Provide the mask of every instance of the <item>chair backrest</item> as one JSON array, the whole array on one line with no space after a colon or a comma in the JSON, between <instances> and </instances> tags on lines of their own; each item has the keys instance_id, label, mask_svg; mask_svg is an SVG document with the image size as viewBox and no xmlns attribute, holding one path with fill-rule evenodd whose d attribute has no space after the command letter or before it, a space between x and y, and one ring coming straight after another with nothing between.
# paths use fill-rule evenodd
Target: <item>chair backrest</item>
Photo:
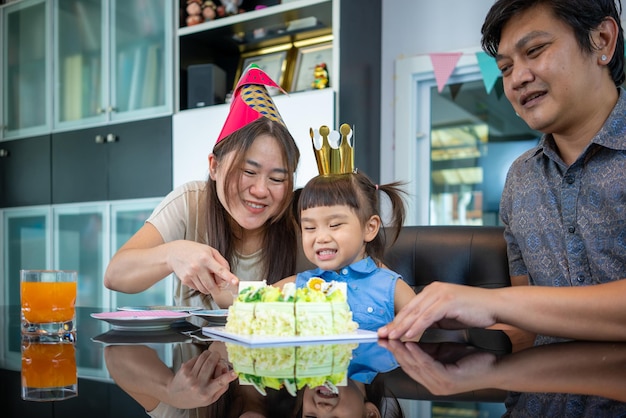
<instances>
[{"instance_id":1,"label":"chair backrest","mask_svg":"<svg viewBox=\"0 0 626 418\"><path fill-rule=\"evenodd\" d=\"M438 281L490 288L510 286L510 279L505 241L503 234L504 228L499 226L405 226L393 246L387 249L385 255L385 264L391 269L401 274L404 280L418 292L425 286L434 281Z\"/></svg>"},{"instance_id":2,"label":"chair backrest","mask_svg":"<svg viewBox=\"0 0 626 418\"><path fill-rule=\"evenodd\" d=\"M417 292L433 281L438 281L490 288L511 286L503 227L491 226L404 226L397 240L385 253L385 264L391 269L402 275L403 279ZM422 385L407 375L401 368L379 375L388 389L398 398L438 401L473 402L504 402L507 392L500 389L485 389L446 396L433 395ZM499 330L485 330L490 332L487 342L500 351L510 352L511 344L507 336Z\"/></svg>"}]
</instances>

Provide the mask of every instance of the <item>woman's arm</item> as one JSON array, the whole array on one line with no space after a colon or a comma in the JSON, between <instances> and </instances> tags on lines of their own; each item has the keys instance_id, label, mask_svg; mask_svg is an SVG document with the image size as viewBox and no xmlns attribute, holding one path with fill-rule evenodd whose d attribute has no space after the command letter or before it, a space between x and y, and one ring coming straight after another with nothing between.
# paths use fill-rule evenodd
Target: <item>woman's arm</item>
<instances>
[{"instance_id":1,"label":"woman's arm","mask_svg":"<svg viewBox=\"0 0 626 418\"><path fill-rule=\"evenodd\" d=\"M110 261L105 272L104 281L105 286L110 289L127 293L136 293L147 289L165 277L173 271L168 265L166 261L169 248L178 245L173 243L165 244L158 230L151 224L145 223L116 253Z\"/></svg>"},{"instance_id":2,"label":"woman's arm","mask_svg":"<svg viewBox=\"0 0 626 418\"><path fill-rule=\"evenodd\" d=\"M236 379L236 373L229 371L225 362L219 353L209 349L185 362L175 373L162 362L155 351L149 347L141 345L114 345L105 347L105 360L111 376L117 384L148 411L154 410L160 402L182 409L189 409L208 405L214 402L227 391L230 382Z\"/></svg>"},{"instance_id":3,"label":"woman's arm","mask_svg":"<svg viewBox=\"0 0 626 418\"><path fill-rule=\"evenodd\" d=\"M111 260L107 268L104 279L105 286L110 289L127 293L136 293L147 289L173 272L187 286L206 294L212 294L215 299L227 302L231 297L230 292L222 290L224 282L238 284L238 278L230 272L229 264L217 250L204 244L185 240L178 240L165 243L157 229L151 223L145 223L140 230L127 241L118 251Z\"/></svg>"}]
</instances>

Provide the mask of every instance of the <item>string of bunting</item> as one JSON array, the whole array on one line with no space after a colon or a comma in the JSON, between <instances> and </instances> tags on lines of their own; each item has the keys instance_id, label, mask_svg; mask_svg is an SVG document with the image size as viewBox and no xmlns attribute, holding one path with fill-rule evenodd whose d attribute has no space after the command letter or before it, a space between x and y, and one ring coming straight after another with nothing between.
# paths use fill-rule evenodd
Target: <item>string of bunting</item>
<instances>
[{"instance_id":1,"label":"string of bunting","mask_svg":"<svg viewBox=\"0 0 626 418\"><path fill-rule=\"evenodd\" d=\"M439 93L441 93L443 89L447 84L449 79L454 71L459 60L464 54L463 52L445 52L441 53L428 53L432 64ZM503 92L501 82L496 85L497 81L501 78L501 73L496 63L495 59L483 51L479 51L474 54L467 55L475 55L483 80L487 94L491 93L492 89L496 86L496 92L499 98ZM450 85L450 87L453 98L460 88L461 84ZM626 57L626 45L624 52Z\"/></svg>"},{"instance_id":2,"label":"string of bunting","mask_svg":"<svg viewBox=\"0 0 626 418\"><path fill-rule=\"evenodd\" d=\"M428 53L432 64L439 93L442 91L454 71L459 60L464 54L463 52L446 52L442 53ZM501 74L494 58L482 51L475 52L475 54L487 94L490 94L497 81Z\"/></svg>"}]
</instances>

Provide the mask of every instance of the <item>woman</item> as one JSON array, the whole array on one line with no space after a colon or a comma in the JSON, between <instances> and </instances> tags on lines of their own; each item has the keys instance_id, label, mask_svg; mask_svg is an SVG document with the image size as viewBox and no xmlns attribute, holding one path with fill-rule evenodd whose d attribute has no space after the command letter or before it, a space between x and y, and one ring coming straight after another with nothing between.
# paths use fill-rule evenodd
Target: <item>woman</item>
<instances>
[{"instance_id":1,"label":"woman","mask_svg":"<svg viewBox=\"0 0 626 418\"><path fill-rule=\"evenodd\" d=\"M291 206L293 191L293 176L299 160L299 151L267 92L265 86L278 87L263 71L253 66L247 69L238 84L229 115L212 153L208 157L210 178L205 182L191 182L178 187L165 198L138 232L122 246L109 263L104 279L105 286L110 289L128 293L142 292L173 272L177 278L175 300L176 305L200 306L210 309L228 306L232 301L230 286L235 286L238 280L266 280L273 283L295 272L297 241L297 233Z\"/></svg>"}]
</instances>

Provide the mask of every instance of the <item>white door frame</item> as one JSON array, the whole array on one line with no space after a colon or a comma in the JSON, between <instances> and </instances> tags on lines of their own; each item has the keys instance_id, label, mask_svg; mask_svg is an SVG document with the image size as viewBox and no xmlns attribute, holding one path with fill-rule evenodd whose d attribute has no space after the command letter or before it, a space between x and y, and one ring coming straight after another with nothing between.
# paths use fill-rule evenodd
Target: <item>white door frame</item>
<instances>
[{"instance_id":1,"label":"white door frame","mask_svg":"<svg viewBox=\"0 0 626 418\"><path fill-rule=\"evenodd\" d=\"M428 55L397 59L395 65L396 75L395 94L396 100L395 117L394 180L408 182L407 214L405 225L425 225L429 224L430 200L430 140L431 122L430 94L432 87L437 85L434 75L431 61ZM481 51L480 47L456 51L463 53L447 83L451 84L478 80L482 78L475 53Z\"/></svg>"}]
</instances>

